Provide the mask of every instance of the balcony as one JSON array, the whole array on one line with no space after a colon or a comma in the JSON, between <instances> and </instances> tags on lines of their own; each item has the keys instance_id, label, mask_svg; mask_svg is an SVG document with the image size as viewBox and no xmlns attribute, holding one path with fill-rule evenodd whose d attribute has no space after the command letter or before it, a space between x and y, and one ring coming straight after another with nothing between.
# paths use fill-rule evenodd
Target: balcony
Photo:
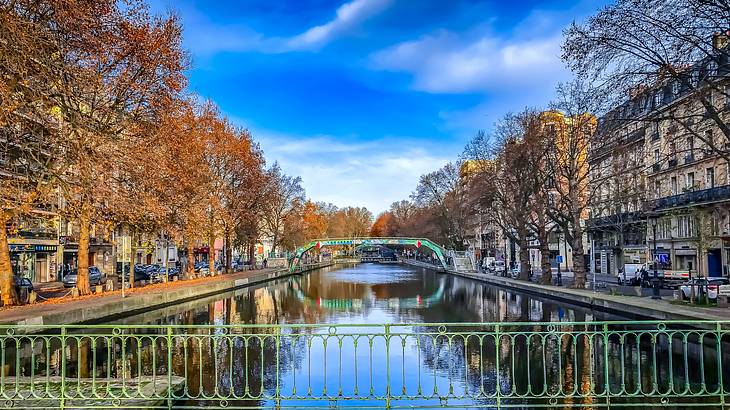
<instances>
[{"instance_id":1,"label":"balcony","mask_svg":"<svg viewBox=\"0 0 730 410\"><path fill-rule=\"evenodd\" d=\"M661 169L661 163L658 162L653 164L652 169L653 172L659 172Z\"/></svg>"},{"instance_id":2,"label":"balcony","mask_svg":"<svg viewBox=\"0 0 730 410\"><path fill-rule=\"evenodd\" d=\"M690 153L685 156L684 164L689 164L695 161L695 157L693 153Z\"/></svg>"},{"instance_id":3,"label":"balcony","mask_svg":"<svg viewBox=\"0 0 730 410\"><path fill-rule=\"evenodd\" d=\"M653 201L648 201L649 208L653 210L661 210L665 209L704 203L721 201L730 199L730 185L725 185L723 186L695 191L691 191L676 195L658 199Z\"/></svg>"},{"instance_id":4,"label":"balcony","mask_svg":"<svg viewBox=\"0 0 730 410\"><path fill-rule=\"evenodd\" d=\"M671 158L673 159L669 159L668 164L668 168L672 168L677 166L678 162L679 161L675 158Z\"/></svg>"}]
</instances>

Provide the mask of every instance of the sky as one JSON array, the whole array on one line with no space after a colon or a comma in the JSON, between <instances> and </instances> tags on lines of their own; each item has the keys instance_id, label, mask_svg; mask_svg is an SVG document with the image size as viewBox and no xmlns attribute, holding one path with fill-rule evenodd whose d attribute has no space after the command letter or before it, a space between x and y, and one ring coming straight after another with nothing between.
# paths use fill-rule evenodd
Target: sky
<instances>
[{"instance_id":1,"label":"sky","mask_svg":"<svg viewBox=\"0 0 730 410\"><path fill-rule=\"evenodd\" d=\"M205 99L212 99L235 124L249 129L262 148L269 164L278 161L285 173L301 176L308 196L314 200L330 202L338 206L365 206L376 214L387 209L394 200L407 199L421 176L457 158L470 138L480 129L489 130L500 117L526 107L544 107L550 102L556 84L572 77L559 58L562 28L595 12L605 1L585 0L576 2L527 0L507 1L445 0L260 0L224 1L152 0L152 10L158 13L175 12L183 19L185 47L190 51L189 89Z\"/></svg>"}]
</instances>

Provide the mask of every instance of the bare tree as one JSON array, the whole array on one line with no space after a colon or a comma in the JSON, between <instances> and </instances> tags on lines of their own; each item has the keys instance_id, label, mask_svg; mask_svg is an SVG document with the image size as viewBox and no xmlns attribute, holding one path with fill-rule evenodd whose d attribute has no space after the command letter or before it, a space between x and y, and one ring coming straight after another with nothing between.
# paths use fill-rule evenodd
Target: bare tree
<instances>
[{"instance_id":1,"label":"bare tree","mask_svg":"<svg viewBox=\"0 0 730 410\"><path fill-rule=\"evenodd\" d=\"M585 286L586 278L586 267L584 261L585 250L583 245L584 229L583 222L587 218L593 192L590 185L591 165L589 158L589 147L599 148L600 142L597 138L593 138L598 119L592 114L601 108L595 91L580 81L559 85L557 100L552 104L553 110L541 114L543 129L551 146L547 151L548 155L547 167L552 178L550 216L561 229L571 246L573 258L574 286L580 288Z\"/></svg>"},{"instance_id":2,"label":"bare tree","mask_svg":"<svg viewBox=\"0 0 730 410\"><path fill-rule=\"evenodd\" d=\"M292 221L291 216L299 210L303 205L305 201L305 192L301 185L301 178L289 176L282 173L278 163L274 163L272 167L267 171L266 200L263 218L266 233L272 238L272 252L275 252L277 248L283 241L287 242L286 232L292 232L291 229L287 229L286 223Z\"/></svg>"},{"instance_id":3,"label":"bare tree","mask_svg":"<svg viewBox=\"0 0 730 410\"><path fill-rule=\"evenodd\" d=\"M618 118L641 120L649 124L668 123L668 133L676 132L680 129L704 143L710 151L730 160L730 127L724 114L729 101L728 76L730 72L729 40L730 3L723 0L621 0L604 8L581 24L576 23L566 30L562 56L579 76L588 78L601 85L600 94L611 98L616 107L630 95L632 102L613 114ZM720 130L721 137L705 132L708 125ZM682 100L682 108L672 103Z\"/></svg>"},{"instance_id":4,"label":"bare tree","mask_svg":"<svg viewBox=\"0 0 730 410\"><path fill-rule=\"evenodd\" d=\"M411 197L415 204L422 208L432 208L434 217L433 221L439 228L442 237L446 239L446 244L456 250L463 250L466 236L466 226L468 211L467 190L461 180L459 164L449 163L439 170L421 176L419 183Z\"/></svg>"}]
</instances>

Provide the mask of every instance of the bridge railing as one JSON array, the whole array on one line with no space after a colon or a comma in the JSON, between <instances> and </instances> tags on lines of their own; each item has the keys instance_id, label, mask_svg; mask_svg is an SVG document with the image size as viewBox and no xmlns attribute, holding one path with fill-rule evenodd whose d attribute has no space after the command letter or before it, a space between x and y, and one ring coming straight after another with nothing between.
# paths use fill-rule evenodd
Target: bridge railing
<instances>
[{"instance_id":1,"label":"bridge railing","mask_svg":"<svg viewBox=\"0 0 730 410\"><path fill-rule=\"evenodd\" d=\"M131 408L270 407L391 407L434 406L482 408L597 408L643 406L651 408L719 407L729 399L730 322L539 322L531 323L292 325L267 325L30 326L0 327L0 402L7 408L86 408L110 406Z\"/></svg>"}]
</instances>

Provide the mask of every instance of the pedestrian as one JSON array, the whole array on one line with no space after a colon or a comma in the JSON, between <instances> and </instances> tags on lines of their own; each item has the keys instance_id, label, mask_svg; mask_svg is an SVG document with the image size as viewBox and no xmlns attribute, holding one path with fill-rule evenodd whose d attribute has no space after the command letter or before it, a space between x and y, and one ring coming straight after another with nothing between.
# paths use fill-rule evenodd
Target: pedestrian
<instances>
[{"instance_id":1,"label":"pedestrian","mask_svg":"<svg viewBox=\"0 0 730 410\"><path fill-rule=\"evenodd\" d=\"M267 258L264 258L263 262L262 263L264 269L268 268L267 267Z\"/></svg>"}]
</instances>

